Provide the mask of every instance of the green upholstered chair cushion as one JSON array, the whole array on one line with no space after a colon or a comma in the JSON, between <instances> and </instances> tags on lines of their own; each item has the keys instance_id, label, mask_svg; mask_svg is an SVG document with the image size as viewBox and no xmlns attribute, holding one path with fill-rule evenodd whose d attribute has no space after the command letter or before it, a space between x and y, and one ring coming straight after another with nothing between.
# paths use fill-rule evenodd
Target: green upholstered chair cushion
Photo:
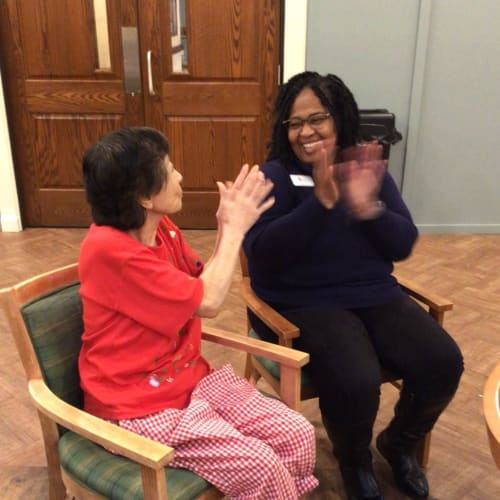
<instances>
[{"instance_id":1,"label":"green upholstered chair cushion","mask_svg":"<svg viewBox=\"0 0 500 500\"><path fill-rule=\"evenodd\" d=\"M280 380L280 365L276 362L263 357L255 356L256 359L275 379ZM301 385L311 385L312 383L311 379L305 370L301 370ZM250 329L249 336L255 339L262 340L262 339L254 329Z\"/></svg>"},{"instance_id":2,"label":"green upholstered chair cushion","mask_svg":"<svg viewBox=\"0 0 500 500\"><path fill-rule=\"evenodd\" d=\"M79 294L80 283L70 285L57 289L28 303L22 308L21 312L33 344L44 379L50 389L59 397L71 405L82 408L83 399L78 370L78 357L81 346L81 335L83 331L82 306Z\"/></svg>"},{"instance_id":3,"label":"green upholstered chair cushion","mask_svg":"<svg viewBox=\"0 0 500 500\"><path fill-rule=\"evenodd\" d=\"M92 442L68 430L59 440L58 447L61 465L70 476L85 487L90 488L96 493L112 500L138 500L143 499L141 476L139 465L127 459L109 452ZM165 468L165 472L167 476L167 488L168 498L179 500L192 500L211 487L208 482L188 470L183 469Z\"/></svg>"}]
</instances>

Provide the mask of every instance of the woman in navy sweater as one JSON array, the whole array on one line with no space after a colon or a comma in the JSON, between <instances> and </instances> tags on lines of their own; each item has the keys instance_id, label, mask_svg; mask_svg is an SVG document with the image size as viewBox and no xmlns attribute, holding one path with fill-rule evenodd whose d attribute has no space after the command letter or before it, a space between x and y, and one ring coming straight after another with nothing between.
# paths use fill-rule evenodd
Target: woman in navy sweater
<instances>
[{"instance_id":1,"label":"woman in navy sweater","mask_svg":"<svg viewBox=\"0 0 500 500\"><path fill-rule=\"evenodd\" d=\"M319 393L319 404L324 424L331 440L349 498L356 499L381 499L382 495L373 473L370 445L373 425L379 404L382 367L402 377L404 385L392 422L377 438L377 448L390 464L397 484L408 496L426 498L429 490L426 478L415 458L416 444L432 427L455 393L463 370L463 358L455 342L425 311L406 295L392 275L393 263L409 256L419 234L393 180L381 159L380 146L373 144L359 145L359 111L352 93L337 76L305 72L293 77L282 87L275 105L276 118L267 161L261 168L273 183L274 206L262 214L244 240L252 286L258 295L300 328L301 334L293 346L310 353L311 361L307 368ZM249 311L250 323L263 338L276 341L276 336Z\"/></svg>"}]
</instances>

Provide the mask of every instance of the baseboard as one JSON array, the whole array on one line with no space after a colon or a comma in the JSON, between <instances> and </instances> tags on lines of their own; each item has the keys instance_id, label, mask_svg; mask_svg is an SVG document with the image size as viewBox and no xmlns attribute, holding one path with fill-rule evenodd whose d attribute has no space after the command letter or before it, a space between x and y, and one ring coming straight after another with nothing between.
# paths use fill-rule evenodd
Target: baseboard
<instances>
[{"instance_id":1,"label":"baseboard","mask_svg":"<svg viewBox=\"0 0 500 500\"><path fill-rule=\"evenodd\" d=\"M421 233L436 233L451 234L455 233L466 234L500 234L500 224L416 224L416 225Z\"/></svg>"},{"instance_id":2,"label":"baseboard","mask_svg":"<svg viewBox=\"0 0 500 500\"><path fill-rule=\"evenodd\" d=\"M22 224L19 216L14 214L2 213L0 216L0 228L1 232L19 232L23 230Z\"/></svg>"}]
</instances>

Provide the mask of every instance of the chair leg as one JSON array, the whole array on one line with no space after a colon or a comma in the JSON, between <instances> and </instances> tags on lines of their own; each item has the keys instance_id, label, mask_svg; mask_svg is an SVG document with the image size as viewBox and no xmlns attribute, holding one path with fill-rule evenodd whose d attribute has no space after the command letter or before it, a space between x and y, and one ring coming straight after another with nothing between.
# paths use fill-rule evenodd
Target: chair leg
<instances>
[{"instance_id":1,"label":"chair leg","mask_svg":"<svg viewBox=\"0 0 500 500\"><path fill-rule=\"evenodd\" d=\"M47 462L47 468L49 483L49 500L64 500L66 497L66 487L62 478L61 467L57 450L58 432L55 423L39 411L37 411L40 423L43 433L44 445Z\"/></svg>"},{"instance_id":2,"label":"chair leg","mask_svg":"<svg viewBox=\"0 0 500 500\"><path fill-rule=\"evenodd\" d=\"M49 476L49 500L64 500L66 497L66 489L64 485L60 476L57 478L52 477L51 479Z\"/></svg>"},{"instance_id":3,"label":"chair leg","mask_svg":"<svg viewBox=\"0 0 500 500\"><path fill-rule=\"evenodd\" d=\"M261 377L260 373L255 368L253 363L252 356L248 353L246 357L245 372L245 377L252 385L256 385L258 381Z\"/></svg>"}]
</instances>

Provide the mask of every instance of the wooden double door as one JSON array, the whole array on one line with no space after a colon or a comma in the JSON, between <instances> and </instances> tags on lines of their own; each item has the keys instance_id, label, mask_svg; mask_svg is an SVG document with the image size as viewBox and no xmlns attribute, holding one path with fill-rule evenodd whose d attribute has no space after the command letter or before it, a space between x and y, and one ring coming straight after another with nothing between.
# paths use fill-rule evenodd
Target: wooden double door
<instances>
[{"instance_id":1,"label":"wooden double door","mask_svg":"<svg viewBox=\"0 0 500 500\"><path fill-rule=\"evenodd\" d=\"M171 145L171 159L184 176L184 208L173 220L184 228L214 228L218 199L215 180L232 179L243 163L262 163L271 128L273 103L278 88L282 6L280 0L0 0L1 61L16 176L24 226L87 226L91 219L81 182L81 157L86 148L106 133L123 126L145 125L157 128L165 133Z\"/></svg>"}]
</instances>

